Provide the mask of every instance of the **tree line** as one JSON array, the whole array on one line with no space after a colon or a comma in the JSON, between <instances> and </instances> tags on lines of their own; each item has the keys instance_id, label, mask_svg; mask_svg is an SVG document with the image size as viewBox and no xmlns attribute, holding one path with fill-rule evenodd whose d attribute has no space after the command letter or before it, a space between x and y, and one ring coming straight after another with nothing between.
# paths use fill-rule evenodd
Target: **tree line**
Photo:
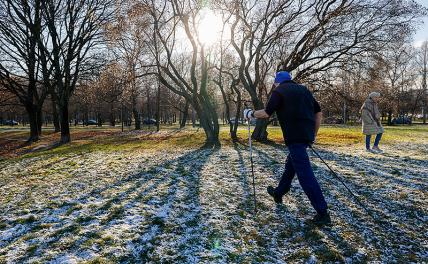
<instances>
[{"instance_id":1,"label":"tree line","mask_svg":"<svg viewBox=\"0 0 428 264\"><path fill-rule=\"evenodd\" d=\"M326 113L341 116L343 122L357 117L360 105L370 91L377 90L383 94L382 111L389 123L393 116L423 113L425 123L427 107L426 79L427 69L427 43L418 49L409 44L421 18L427 15L427 10L414 1L394 0L282 0L278 1L236 0L203 1L191 0L120 0L37 0L21 1L5 0L0 3L0 106L20 105L26 112L30 126L30 141L37 141L41 134L44 110L49 109L56 131L61 132L61 143L70 142L70 120L88 120L89 113L96 114L97 123L107 119L110 125L116 125L116 120L132 119L135 129L140 129L144 118L154 118L159 126L160 120L172 120L184 126L188 118L197 119L204 131L208 142L216 144L219 139L219 118L226 118L230 127L230 136L235 139L241 111L245 105L260 109L264 107L272 91L271 85L275 71L286 70L293 74L294 79L307 85L319 100ZM203 38L200 25L207 11L222 19L221 31L215 44L206 43ZM256 140L266 140L269 120L258 120L252 136Z\"/></svg>"}]
</instances>

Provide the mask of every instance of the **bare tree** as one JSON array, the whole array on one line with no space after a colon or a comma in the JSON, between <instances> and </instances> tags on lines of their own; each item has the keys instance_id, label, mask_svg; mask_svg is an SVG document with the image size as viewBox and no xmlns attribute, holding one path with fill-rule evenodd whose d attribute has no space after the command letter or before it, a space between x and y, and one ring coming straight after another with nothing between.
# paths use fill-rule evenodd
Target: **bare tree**
<instances>
[{"instance_id":1,"label":"bare tree","mask_svg":"<svg viewBox=\"0 0 428 264\"><path fill-rule=\"evenodd\" d=\"M238 75L238 70L226 66L225 64L230 65L236 65L236 63L233 63L234 58L231 56L226 56L221 47L220 56L220 61L218 66L216 66L216 70L218 71L217 76L213 80L219 88L222 95L223 101L225 108L226 119L229 125L230 135L233 140L237 140L237 130L239 123L239 119L241 111L242 100L242 96L241 91L238 86L240 82ZM230 104L235 104L235 114L233 119L232 117Z\"/></svg>"},{"instance_id":2,"label":"bare tree","mask_svg":"<svg viewBox=\"0 0 428 264\"><path fill-rule=\"evenodd\" d=\"M127 78L126 74L119 63L112 62L106 66L100 75L92 85L96 88L98 95L95 99L96 100L106 104L106 107L102 108L108 113L108 118L111 126L116 126L116 113L118 101L120 96L122 96L125 90L123 88L127 83Z\"/></svg>"},{"instance_id":3,"label":"bare tree","mask_svg":"<svg viewBox=\"0 0 428 264\"><path fill-rule=\"evenodd\" d=\"M161 111L166 109L164 108L173 109L173 112L174 111L179 113L179 125L180 129L184 128L186 125L190 104L185 98L168 90L164 91L166 90L161 89L161 93L162 95L160 99Z\"/></svg>"},{"instance_id":4,"label":"bare tree","mask_svg":"<svg viewBox=\"0 0 428 264\"><path fill-rule=\"evenodd\" d=\"M1 85L0 86L0 105L1 107L8 106L14 106L19 105L19 102L16 102L16 96L8 91L8 90Z\"/></svg>"},{"instance_id":5,"label":"bare tree","mask_svg":"<svg viewBox=\"0 0 428 264\"><path fill-rule=\"evenodd\" d=\"M410 47L406 44L404 39L400 40L398 38L395 42L391 42L390 47L385 48L385 49L377 54L377 59L382 66L386 79L386 87L384 96L382 97L388 101L385 105L388 115L388 124L391 126L392 116L395 112L399 115L403 114L400 104L405 84L408 80L406 75L411 61L411 54Z\"/></svg>"},{"instance_id":6,"label":"bare tree","mask_svg":"<svg viewBox=\"0 0 428 264\"><path fill-rule=\"evenodd\" d=\"M428 41L425 41L423 44L421 49L422 53L422 80L422 96L423 114L423 124L426 124L427 118L427 110L428 112L427 103L427 78L428 58Z\"/></svg>"},{"instance_id":7,"label":"bare tree","mask_svg":"<svg viewBox=\"0 0 428 264\"><path fill-rule=\"evenodd\" d=\"M219 144L219 127L217 114L213 98L209 91L208 78L209 62L207 58L206 49L199 39L197 28L198 16L201 7L198 5L197 1L189 1L185 3L175 0L160 3L155 1L146 2L151 8L150 12L153 22L153 29L150 36L151 41L149 44L155 60L155 66L156 74L161 84L170 90L186 99L191 105L196 112L206 135L207 143ZM183 33L180 40L178 35L179 30ZM179 41L188 43L186 47ZM189 54L185 50L190 50Z\"/></svg>"},{"instance_id":8,"label":"bare tree","mask_svg":"<svg viewBox=\"0 0 428 264\"><path fill-rule=\"evenodd\" d=\"M109 20L115 6L113 0L90 0L86 1L74 0L48 0L42 2L43 17L46 22L49 40L43 43L44 59L42 63L43 68L48 76L47 70L52 68L53 72L50 78L54 84L54 96L56 96L59 109L61 125L61 143L65 143L70 142L69 113L69 101L79 79L87 71L94 66L95 58L101 56L99 48L103 41L103 27Z\"/></svg>"},{"instance_id":9,"label":"bare tree","mask_svg":"<svg viewBox=\"0 0 428 264\"><path fill-rule=\"evenodd\" d=\"M408 2L392 0L384 0L380 1L370 0L355 1L351 0L310 0L295 1L291 0L271 1L225 1L225 7L235 14L231 29L232 44L240 59L239 76L244 87L250 95L255 108L259 109L264 107L264 103L258 89L266 73L266 67L261 67L261 62L268 61L266 57L274 55L279 63L277 69L293 72L296 80L305 81L308 77L340 65L345 57L351 55L356 55L369 51L378 50L388 44L390 40L394 39L396 32L411 32L410 28L415 19L423 15L424 9L414 2ZM267 139L266 127L268 122L263 120L258 120L252 138L259 140Z\"/></svg>"},{"instance_id":10,"label":"bare tree","mask_svg":"<svg viewBox=\"0 0 428 264\"><path fill-rule=\"evenodd\" d=\"M20 1L4 0L0 4L0 84L12 94L16 96L21 104L25 107L30 122L30 135L28 141L38 141L41 134L42 118L42 109L44 101L47 95L47 90L40 82L41 72L39 61L39 39L44 26L42 21L41 12L41 5L42 1L38 0L26 1Z\"/></svg>"},{"instance_id":11,"label":"bare tree","mask_svg":"<svg viewBox=\"0 0 428 264\"><path fill-rule=\"evenodd\" d=\"M128 90L130 98L132 111L135 122L135 129L141 129L141 114L138 110L137 103L137 99L141 94L141 82L139 82L140 74L145 71L141 65L141 60L145 53L143 45L144 45L144 30L147 30L148 22L148 17L143 15L147 10L147 6L137 1L122 1L116 15L115 21L109 25L106 34L109 41L109 46L114 54L117 62L122 64L127 73L127 82L124 88Z\"/></svg>"}]
</instances>

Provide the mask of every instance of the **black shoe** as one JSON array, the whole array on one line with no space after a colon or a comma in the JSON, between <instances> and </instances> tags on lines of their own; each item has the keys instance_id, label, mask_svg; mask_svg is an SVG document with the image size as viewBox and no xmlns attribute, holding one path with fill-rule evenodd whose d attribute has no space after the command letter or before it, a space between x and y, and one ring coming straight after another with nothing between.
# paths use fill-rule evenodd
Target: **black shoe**
<instances>
[{"instance_id":1,"label":"black shoe","mask_svg":"<svg viewBox=\"0 0 428 264\"><path fill-rule=\"evenodd\" d=\"M310 222L315 225L319 226L330 225L331 223L331 219L329 213L327 212L328 213L321 214L317 213Z\"/></svg>"},{"instance_id":2,"label":"black shoe","mask_svg":"<svg viewBox=\"0 0 428 264\"><path fill-rule=\"evenodd\" d=\"M267 189L268 194L274 198L275 203L280 204L282 203L282 196L277 194L276 195L275 188L271 186L268 186Z\"/></svg>"}]
</instances>

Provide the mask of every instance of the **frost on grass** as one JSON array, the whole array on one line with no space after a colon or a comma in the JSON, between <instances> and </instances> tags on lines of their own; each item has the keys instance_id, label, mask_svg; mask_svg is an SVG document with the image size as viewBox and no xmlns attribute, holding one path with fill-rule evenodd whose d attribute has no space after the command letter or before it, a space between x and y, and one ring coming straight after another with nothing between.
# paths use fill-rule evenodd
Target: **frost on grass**
<instances>
[{"instance_id":1,"label":"frost on grass","mask_svg":"<svg viewBox=\"0 0 428 264\"><path fill-rule=\"evenodd\" d=\"M426 145L420 144L392 145L385 148L385 153L379 155L345 147L319 149L320 153L358 195L372 215L368 215L364 209L358 206L342 185L330 174L325 166L311 153L311 159L318 179L325 193L334 223L331 227L317 228L305 224L305 220L315 214L296 179L293 183L291 191L284 199L284 205L276 206L265 192L267 185L275 185L280 176L287 152L282 145L255 145L254 156L258 215L254 216L252 180L247 146L239 143L215 148L160 150L154 153L136 152L109 152L71 153L58 157L40 157L1 162L0 185L0 263L41 262L45 263L120 262L231 263L338 262L357 263L370 261L387 262L425 262L428 258L426 225L428 221L427 183L428 169Z\"/></svg>"}]
</instances>

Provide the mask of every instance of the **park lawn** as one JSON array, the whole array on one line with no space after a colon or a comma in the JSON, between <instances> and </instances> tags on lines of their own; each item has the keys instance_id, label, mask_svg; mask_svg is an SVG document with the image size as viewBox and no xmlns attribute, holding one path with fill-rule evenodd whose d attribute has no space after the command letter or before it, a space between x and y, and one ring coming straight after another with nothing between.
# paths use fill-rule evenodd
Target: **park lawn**
<instances>
[{"instance_id":1,"label":"park lawn","mask_svg":"<svg viewBox=\"0 0 428 264\"><path fill-rule=\"evenodd\" d=\"M360 126L345 126L341 125L333 126L324 125L320 127L317 143L321 145L340 146L346 146L356 144L363 144L364 140L364 135L362 134ZM428 126L418 125L413 126L386 126L384 134L382 138L383 142L387 143L414 142L426 142L428 137ZM269 130L269 138L277 142L282 142L282 133L280 127L271 127Z\"/></svg>"},{"instance_id":2,"label":"park lawn","mask_svg":"<svg viewBox=\"0 0 428 264\"><path fill-rule=\"evenodd\" d=\"M202 129L197 129L191 128L182 130L172 127L162 129L160 133L156 133L154 128L148 129L143 129L141 132L129 130L121 132L119 128L84 128L78 127L72 129L72 143L56 147L55 142L59 142L59 133L54 133L51 129L43 132L42 141L31 145L25 145L25 140L28 134L26 130L20 129L19 131L0 128L0 144L3 148L0 151L0 158L22 156L28 157L42 155L59 155L72 152L98 151L155 151L158 149L174 147L185 148L195 148L204 144L205 137ZM357 126L330 126L321 126L317 140L317 145L326 146L346 147L354 145L362 145L364 141L364 137L361 132L361 128ZM413 126L385 127L385 132L381 143L390 144L413 142L423 143L428 137L428 126L417 125ZM283 144L283 137L280 127L268 127L268 139L279 144ZM229 136L229 131L227 126L222 126L220 133L220 140L222 144L229 145L233 143ZM249 139L246 126L241 126L238 130L238 134L239 140L243 142Z\"/></svg>"},{"instance_id":3,"label":"park lawn","mask_svg":"<svg viewBox=\"0 0 428 264\"><path fill-rule=\"evenodd\" d=\"M314 212L296 179L293 183L291 194L285 197L284 205L276 206L264 190L267 186L276 184L287 154L280 129L276 127L269 128L269 144L254 143L254 159L258 212L257 216L253 216L253 199L246 126L239 128L239 142L229 140L227 126L221 129L221 147L204 147L204 131L190 128L184 130L164 129L159 133L152 131L126 131L122 133L119 129L72 129L72 143L56 147L59 136L48 131L38 143L26 146L12 144L10 154L3 151L0 165L0 262L103 263L173 262L178 263L244 263L259 262L270 263L318 261L323 262L425 262L427 255L425 224L428 218L428 161L428 127L421 126L401 127L387 127L381 147L386 151L383 155L364 152L363 138L359 127L322 126L316 145L320 153L341 176L373 213L375 220L355 203L341 184L330 175L326 167L309 151L314 169L330 207L334 225L330 227L317 228L304 223ZM26 131L5 131L0 129L0 146L11 144L9 139L25 141Z\"/></svg>"}]
</instances>

